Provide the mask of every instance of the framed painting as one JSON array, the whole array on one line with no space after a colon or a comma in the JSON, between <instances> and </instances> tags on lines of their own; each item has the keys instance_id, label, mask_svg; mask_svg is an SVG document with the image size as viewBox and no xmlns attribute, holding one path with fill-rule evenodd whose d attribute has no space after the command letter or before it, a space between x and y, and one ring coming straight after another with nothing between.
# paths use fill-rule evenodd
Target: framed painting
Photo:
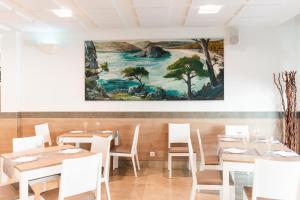
<instances>
[{"instance_id":1,"label":"framed painting","mask_svg":"<svg viewBox=\"0 0 300 200\"><path fill-rule=\"evenodd\" d=\"M118 41L85 41L84 45L85 49L85 100L119 100L129 101L194 100L224 100L224 40L220 38L196 38L194 39L168 40L140 40Z\"/></svg>"}]
</instances>

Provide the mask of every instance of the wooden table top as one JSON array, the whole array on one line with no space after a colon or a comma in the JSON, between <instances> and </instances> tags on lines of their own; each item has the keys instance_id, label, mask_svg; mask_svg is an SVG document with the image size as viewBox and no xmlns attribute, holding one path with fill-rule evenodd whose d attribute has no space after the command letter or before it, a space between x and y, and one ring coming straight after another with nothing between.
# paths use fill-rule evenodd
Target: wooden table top
<instances>
[{"instance_id":1,"label":"wooden table top","mask_svg":"<svg viewBox=\"0 0 300 200\"><path fill-rule=\"evenodd\" d=\"M73 133L70 131L68 132L67 132L59 136L60 137L90 137L97 136L104 137L108 137L115 133L115 131L111 131L111 133L109 133L106 131L91 131L79 133Z\"/></svg>"},{"instance_id":2,"label":"wooden table top","mask_svg":"<svg viewBox=\"0 0 300 200\"><path fill-rule=\"evenodd\" d=\"M254 163L256 158L263 158L275 160L290 161L300 161L300 156L289 157L269 155L271 154L268 153L269 149L269 145L265 143L259 142L247 142L245 146L245 144L242 140L232 141L221 141L219 137L219 143L218 141L219 149L219 154L222 158L223 161L228 162ZM238 154L223 152L223 149L228 148L236 148L245 149L246 146L247 148L247 152L243 154ZM272 144L271 146L271 150L274 151L293 151L281 143L277 143L279 144Z\"/></svg>"},{"instance_id":3,"label":"wooden table top","mask_svg":"<svg viewBox=\"0 0 300 200\"><path fill-rule=\"evenodd\" d=\"M55 146L43 148L40 148L32 150L13 153L4 154L0 155L4 160L4 170L6 167L5 165L10 165L20 171L25 171L42 168L61 164L63 160L68 159L76 158L86 156L92 155L95 153L92 153L86 150L82 149L81 148L81 152L68 154L59 152L65 149L75 148L73 147L75 146L68 145L64 145L62 146ZM17 158L23 156L36 156L40 157L36 160L31 162L21 163L14 163L14 161L13 160Z\"/></svg>"}]
</instances>

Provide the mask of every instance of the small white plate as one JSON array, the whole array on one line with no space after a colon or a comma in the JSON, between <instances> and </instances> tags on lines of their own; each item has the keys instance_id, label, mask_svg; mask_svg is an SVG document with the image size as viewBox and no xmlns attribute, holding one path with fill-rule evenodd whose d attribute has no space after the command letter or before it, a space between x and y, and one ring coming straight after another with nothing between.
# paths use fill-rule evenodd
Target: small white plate
<instances>
[{"instance_id":1,"label":"small white plate","mask_svg":"<svg viewBox=\"0 0 300 200\"><path fill-rule=\"evenodd\" d=\"M247 152L247 150L238 148L227 148L223 150L223 152L228 153L238 154L242 154Z\"/></svg>"},{"instance_id":2,"label":"small white plate","mask_svg":"<svg viewBox=\"0 0 300 200\"><path fill-rule=\"evenodd\" d=\"M104 130L100 132L104 133L112 133L114 131L108 130Z\"/></svg>"},{"instance_id":3,"label":"small white plate","mask_svg":"<svg viewBox=\"0 0 300 200\"><path fill-rule=\"evenodd\" d=\"M18 163L22 163L31 162L36 160L39 158L36 156L24 156L14 159L14 162Z\"/></svg>"},{"instance_id":4,"label":"small white plate","mask_svg":"<svg viewBox=\"0 0 300 200\"><path fill-rule=\"evenodd\" d=\"M237 141L237 139L233 138L228 138L224 137L226 138L220 138L221 141L230 142Z\"/></svg>"},{"instance_id":5,"label":"small white plate","mask_svg":"<svg viewBox=\"0 0 300 200\"><path fill-rule=\"evenodd\" d=\"M266 139L261 139L256 141L258 143L268 143L270 142ZM273 140L272 143L273 144L278 144L281 142L277 140Z\"/></svg>"},{"instance_id":6,"label":"small white plate","mask_svg":"<svg viewBox=\"0 0 300 200\"><path fill-rule=\"evenodd\" d=\"M60 153L67 154L73 154L77 153L81 151L81 149L71 148L73 149L65 149L61 151L60 152Z\"/></svg>"},{"instance_id":7,"label":"small white plate","mask_svg":"<svg viewBox=\"0 0 300 200\"><path fill-rule=\"evenodd\" d=\"M83 133L85 131L79 130L74 130L72 131L68 132L70 133Z\"/></svg>"},{"instance_id":8,"label":"small white plate","mask_svg":"<svg viewBox=\"0 0 300 200\"><path fill-rule=\"evenodd\" d=\"M296 152L290 151L272 151L273 156L274 155L277 155L285 157L295 157L299 156Z\"/></svg>"}]
</instances>

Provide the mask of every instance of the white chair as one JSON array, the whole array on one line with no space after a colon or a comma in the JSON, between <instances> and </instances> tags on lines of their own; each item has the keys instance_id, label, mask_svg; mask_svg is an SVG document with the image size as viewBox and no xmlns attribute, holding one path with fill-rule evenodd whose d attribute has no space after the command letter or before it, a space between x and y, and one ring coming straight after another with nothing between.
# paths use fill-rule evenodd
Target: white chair
<instances>
[{"instance_id":1,"label":"white chair","mask_svg":"<svg viewBox=\"0 0 300 200\"><path fill-rule=\"evenodd\" d=\"M101 183L105 183L106 188L106 192L107 198L108 200L112 199L110 197L109 181L110 163L110 145L112 138L113 137L105 137L93 136L93 140L91 148L91 152L96 153L101 153L102 155L102 162L103 172L101 178Z\"/></svg>"},{"instance_id":2,"label":"white chair","mask_svg":"<svg viewBox=\"0 0 300 200\"><path fill-rule=\"evenodd\" d=\"M14 138L13 139L13 152L17 152L29 150L38 148L43 147L44 147L44 137L42 136L32 136L32 137Z\"/></svg>"},{"instance_id":3,"label":"white chair","mask_svg":"<svg viewBox=\"0 0 300 200\"><path fill-rule=\"evenodd\" d=\"M249 126L247 125L226 125L225 128L225 134L226 136L241 137L249 137Z\"/></svg>"},{"instance_id":4,"label":"white chair","mask_svg":"<svg viewBox=\"0 0 300 200\"><path fill-rule=\"evenodd\" d=\"M219 191L219 195L221 200L222 198L222 191L223 185L222 187L223 182L222 175L222 171L218 170L208 170L198 171L197 173L196 165L194 164L195 160L193 159L194 157L194 153L192 145L191 139L188 140L188 145L190 161L192 176L192 189L190 195L190 200L195 200L197 191L201 192L202 191ZM234 200L234 189L233 182L230 178L231 191L231 195Z\"/></svg>"},{"instance_id":5,"label":"white chair","mask_svg":"<svg viewBox=\"0 0 300 200\"><path fill-rule=\"evenodd\" d=\"M112 149L110 154L113 158L113 169L117 168L118 166L118 157L131 157L132 160L135 177L137 177L137 172L135 163L135 159L136 159L138 170L140 170L140 168L137 151L138 138L139 134L140 124L138 124L135 128L132 145L131 146L125 146L119 145L121 146L116 146Z\"/></svg>"},{"instance_id":6,"label":"white chair","mask_svg":"<svg viewBox=\"0 0 300 200\"><path fill-rule=\"evenodd\" d=\"M41 193L41 197L45 200L61 200L68 199L85 200L92 199L101 200L101 184L102 162L102 154L95 154L95 155L71 159L64 160L62 164L62 171L61 175L60 188L53 189L46 192Z\"/></svg>"},{"instance_id":7,"label":"white chair","mask_svg":"<svg viewBox=\"0 0 300 200\"><path fill-rule=\"evenodd\" d=\"M300 161L279 161L258 159L255 162L253 189L250 187L245 187L244 190L243 198L249 200L254 200L262 198L267 199L293 200L300 200Z\"/></svg>"},{"instance_id":8,"label":"white chair","mask_svg":"<svg viewBox=\"0 0 300 200\"><path fill-rule=\"evenodd\" d=\"M44 137L44 143L48 143L49 146L52 146L51 135L50 137L50 132L49 128L48 123L44 123L44 124L35 125L35 132L36 136L39 136L40 135Z\"/></svg>"},{"instance_id":9,"label":"white chair","mask_svg":"<svg viewBox=\"0 0 300 200\"><path fill-rule=\"evenodd\" d=\"M0 186L0 200L18 200L19 198L19 184L20 183L16 182L14 183L3 185ZM29 185L28 192L29 196L28 200L34 200L34 193L31 187Z\"/></svg>"},{"instance_id":10,"label":"white chair","mask_svg":"<svg viewBox=\"0 0 300 200\"><path fill-rule=\"evenodd\" d=\"M168 128L169 128L168 135L168 164L169 178L173 177L172 176L172 157L187 157L189 156L188 149L188 141L190 138L190 124L179 124L169 123Z\"/></svg>"},{"instance_id":11,"label":"white chair","mask_svg":"<svg viewBox=\"0 0 300 200\"><path fill-rule=\"evenodd\" d=\"M201 158L199 167L200 171L207 169L221 170L222 168L220 164L218 155L205 156L204 151L204 150L199 128L198 130L197 128L197 135L198 141L200 152L200 158Z\"/></svg>"}]
</instances>

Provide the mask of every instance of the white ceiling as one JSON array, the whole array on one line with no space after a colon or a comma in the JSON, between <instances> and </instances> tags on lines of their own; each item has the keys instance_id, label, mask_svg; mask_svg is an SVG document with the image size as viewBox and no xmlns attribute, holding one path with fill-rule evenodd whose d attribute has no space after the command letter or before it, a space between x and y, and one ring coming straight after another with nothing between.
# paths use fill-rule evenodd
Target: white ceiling
<instances>
[{"instance_id":1,"label":"white ceiling","mask_svg":"<svg viewBox=\"0 0 300 200\"><path fill-rule=\"evenodd\" d=\"M0 24L8 27L13 30L30 31L40 31L63 30L67 31L88 30L99 28L102 29L121 28L158 27L189 27L226 26L261 25L265 26L272 25L278 25L284 22L300 13L300 0L0 0ZM224 6L218 14L199 15L198 10L199 6L208 4L219 4ZM51 9L67 8L73 11L74 17L70 18L60 18L51 13Z\"/></svg>"}]
</instances>

